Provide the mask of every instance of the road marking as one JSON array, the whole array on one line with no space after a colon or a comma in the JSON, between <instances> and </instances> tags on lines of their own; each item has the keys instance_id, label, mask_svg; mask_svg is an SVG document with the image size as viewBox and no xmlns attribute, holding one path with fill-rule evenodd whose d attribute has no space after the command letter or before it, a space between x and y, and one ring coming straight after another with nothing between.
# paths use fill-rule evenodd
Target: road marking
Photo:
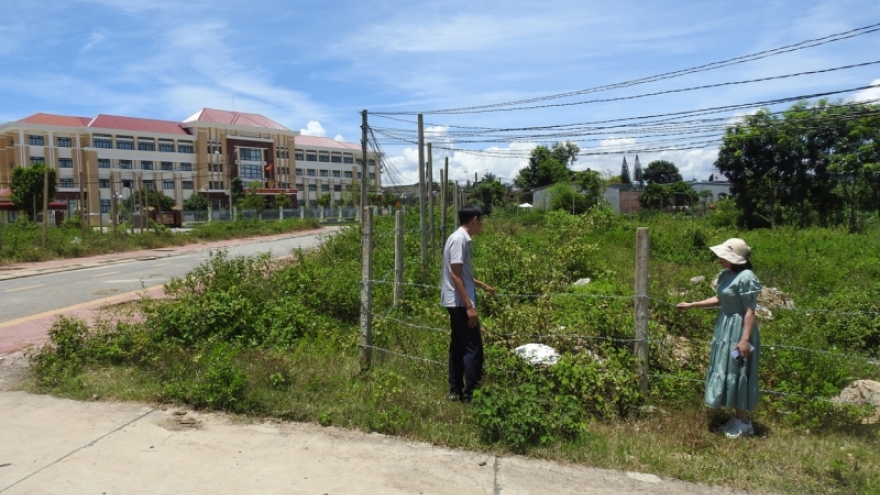
<instances>
[{"instance_id":1,"label":"road marking","mask_svg":"<svg viewBox=\"0 0 880 495\"><path fill-rule=\"evenodd\" d=\"M5 290L4 292L8 293L13 292L21 291L38 288L45 286L43 284L39 284L39 285L28 286L14 289Z\"/></svg>"},{"instance_id":2,"label":"road marking","mask_svg":"<svg viewBox=\"0 0 880 495\"><path fill-rule=\"evenodd\" d=\"M0 323L0 329L27 322L44 317L71 313L81 309L91 309L97 312L104 306L121 302L138 300L144 297L155 299L164 297L164 288L160 286L124 293L71 306L56 309L33 315L22 317L4 322Z\"/></svg>"},{"instance_id":3,"label":"road marking","mask_svg":"<svg viewBox=\"0 0 880 495\"><path fill-rule=\"evenodd\" d=\"M112 272L95 275L94 274L93 278L99 278L113 275L121 273L122 272L117 271L116 272Z\"/></svg>"}]
</instances>

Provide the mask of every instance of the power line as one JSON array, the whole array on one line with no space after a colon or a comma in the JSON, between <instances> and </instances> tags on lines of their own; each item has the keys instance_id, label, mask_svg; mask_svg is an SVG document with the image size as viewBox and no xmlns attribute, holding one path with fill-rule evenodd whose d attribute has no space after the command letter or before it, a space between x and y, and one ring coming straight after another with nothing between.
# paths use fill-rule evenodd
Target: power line
<instances>
[{"instance_id":1,"label":"power line","mask_svg":"<svg viewBox=\"0 0 880 495\"><path fill-rule=\"evenodd\" d=\"M371 114L384 116L399 115L467 113L476 113L493 109L532 103L633 86L721 68L814 47L872 33L880 30L880 23L874 24L818 38L805 40L797 43L755 53L680 70L669 72L632 80L563 93L500 103L440 110L418 111L376 112Z\"/></svg>"}]
</instances>

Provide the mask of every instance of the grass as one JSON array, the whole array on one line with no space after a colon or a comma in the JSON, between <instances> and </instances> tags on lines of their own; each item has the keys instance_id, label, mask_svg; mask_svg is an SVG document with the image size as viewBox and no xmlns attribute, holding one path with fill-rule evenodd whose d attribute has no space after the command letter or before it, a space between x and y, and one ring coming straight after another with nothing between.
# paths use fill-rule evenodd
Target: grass
<instances>
[{"instance_id":1,"label":"grass","mask_svg":"<svg viewBox=\"0 0 880 495\"><path fill-rule=\"evenodd\" d=\"M874 248L880 239L878 231L855 236L832 230L812 229L798 233L781 229L743 233L703 221L665 216L627 220L596 212L587 216L549 215L545 218L492 219L473 247L479 276L506 294L545 294L536 298L501 297L482 300L488 365L485 385L471 407L445 401L446 368L375 351L370 371L361 371L357 350L360 237L355 229L343 231L319 250L276 272L266 270L265 259L214 259L182 281L168 285L175 299L143 305L143 315L128 314L128 323L90 328L62 319L53 329L52 344L33 357L36 373L26 388L72 398L176 403L255 416L320 423L396 435L446 446L536 457L614 469L649 472L666 477L756 491L869 495L880 492L880 427L860 424L862 411L798 396L830 397L855 378L880 380L880 367L821 354L773 349L762 363L761 386L796 396L764 395L755 414L758 437L732 441L711 430L728 418L729 412L706 410L700 402L714 311L679 313L667 303L706 297L712 290L708 282L720 269L705 247L728 237L743 236L754 246L757 273L766 286L780 286L803 308L826 308L829 312L787 311L761 323L762 340L876 359L876 319L843 315L853 309L877 313L880 258ZM429 360L445 362L447 322L433 289L409 286L403 306L390 314L391 285L374 286L374 345ZM652 378L652 394L642 398L634 390L630 352L635 227L651 227L651 339L670 337L682 342L689 357L681 362L668 346L652 345L650 369L668 378ZM548 340L565 356L553 372L537 370L512 357L510 349L543 333L567 333L567 337ZM375 279L386 278L393 261L390 236L376 236ZM418 253L417 215L408 216L407 253ZM404 281L421 283L416 255L408 258ZM408 322L442 330L430 333L383 318L386 313ZM624 340L603 344L577 338L576 334ZM543 430L532 438L512 435L532 426ZM585 276L595 280L576 290L569 284ZM440 267L432 260L428 279L436 280ZM485 418L496 419L494 433L482 425ZM694 275L706 275L707 282L689 283ZM574 411L575 425L559 411ZM604 359L603 365L586 358L591 353ZM580 291L577 298L552 295ZM390 226L378 220L380 234Z\"/></svg>"}]
</instances>

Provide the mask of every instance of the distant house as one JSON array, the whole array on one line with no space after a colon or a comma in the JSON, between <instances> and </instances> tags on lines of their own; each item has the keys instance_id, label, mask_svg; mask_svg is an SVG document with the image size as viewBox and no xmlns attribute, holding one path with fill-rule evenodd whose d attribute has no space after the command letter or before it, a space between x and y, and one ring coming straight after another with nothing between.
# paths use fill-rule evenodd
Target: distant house
<instances>
[{"instance_id":1,"label":"distant house","mask_svg":"<svg viewBox=\"0 0 880 495\"><path fill-rule=\"evenodd\" d=\"M613 209L618 213L628 214L641 210L639 199L642 191L633 189L632 184L615 183L607 186L603 194L604 198ZM707 191L713 193L708 201L714 201L725 195L729 195L731 184L727 182L694 181L689 183L696 192ZM552 200L551 185L534 189L534 198L533 205L540 208L549 209ZM573 182L572 187L578 187Z\"/></svg>"}]
</instances>

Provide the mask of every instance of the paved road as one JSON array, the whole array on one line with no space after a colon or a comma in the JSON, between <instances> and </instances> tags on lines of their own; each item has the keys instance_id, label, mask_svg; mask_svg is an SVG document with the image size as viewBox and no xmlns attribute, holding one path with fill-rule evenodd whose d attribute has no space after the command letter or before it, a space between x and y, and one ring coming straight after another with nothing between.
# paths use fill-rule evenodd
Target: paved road
<instances>
[{"instance_id":1,"label":"paved road","mask_svg":"<svg viewBox=\"0 0 880 495\"><path fill-rule=\"evenodd\" d=\"M327 228L326 231L240 240L235 244L225 242L123 253L109 259L95 258L17 265L5 268L0 276L0 324L25 317L102 299L115 294L122 294L162 285L175 277L180 278L207 259L212 249L226 249L230 256L252 256L263 253L279 256L290 255L295 249L310 249L320 244L321 238L336 230Z\"/></svg>"}]
</instances>

